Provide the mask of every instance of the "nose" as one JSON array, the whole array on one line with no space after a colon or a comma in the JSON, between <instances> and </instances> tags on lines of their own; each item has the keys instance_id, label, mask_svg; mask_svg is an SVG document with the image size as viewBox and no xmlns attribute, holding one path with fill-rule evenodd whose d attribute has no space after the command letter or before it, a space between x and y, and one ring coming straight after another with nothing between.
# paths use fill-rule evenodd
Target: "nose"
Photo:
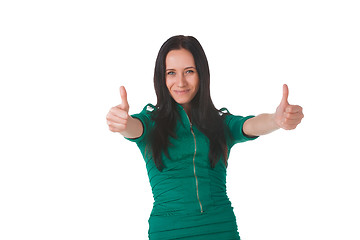
<instances>
[{"instance_id":1,"label":"nose","mask_svg":"<svg viewBox=\"0 0 360 240\"><path fill-rule=\"evenodd\" d=\"M180 87L185 87L187 84L186 78L185 78L184 74L179 74L178 77L177 82L177 86Z\"/></svg>"}]
</instances>

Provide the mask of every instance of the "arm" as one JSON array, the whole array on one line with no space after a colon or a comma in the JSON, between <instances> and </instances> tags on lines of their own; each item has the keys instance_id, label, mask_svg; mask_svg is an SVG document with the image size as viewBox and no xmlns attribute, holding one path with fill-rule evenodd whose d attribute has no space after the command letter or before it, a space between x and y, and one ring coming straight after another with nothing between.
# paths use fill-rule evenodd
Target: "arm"
<instances>
[{"instance_id":1,"label":"arm","mask_svg":"<svg viewBox=\"0 0 360 240\"><path fill-rule=\"evenodd\" d=\"M286 84L284 84L283 89L283 96L282 100L280 104L277 108L275 113L271 114L261 114L253 118L246 120L243 126L243 132L248 136L258 136L267 134L272 132L280 128L284 129L289 130L295 129L301 121L304 116L302 111L302 107L297 105L290 105L288 102L288 88Z\"/></svg>"},{"instance_id":2,"label":"arm","mask_svg":"<svg viewBox=\"0 0 360 240\"><path fill-rule=\"evenodd\" d=\"M143 132L143 126L140 120L136 118L131 118L133 117L129 116L126 126L125 130L124 131L120 131L120 134L127 138L137 138L141 136Z\"/></svg>"},{"instance_id":3,"label":"arm","mask_svg":"<svg viewBox=\"0 0 360 240\"><path fill-rule=\"evenodd\" d=\"M243 126L243 130L244 134L251 137L255 136L259 136L267 134L279 129L279 126L275 123L274 118L274 114L265 114L265 113L257 116L253 118L246 120Z\"/></svg>"},{"instance_id":4,"label":"arm","mask_svg":"<svg viewBox=\"0 0 360 240\"><path fill-rule=\"evenodd\" d=\"M120 88L120 92L122 103L110 109L109 113L107 115L107 122L109 126L110 131L114 132L118 132L127 138L137 138L141 136L143 132L143 125L139 119L133 118L128 114L129 109L129 105L127 99L127 94L125 89L123 86Z\"/></svg>"}]
</instances>

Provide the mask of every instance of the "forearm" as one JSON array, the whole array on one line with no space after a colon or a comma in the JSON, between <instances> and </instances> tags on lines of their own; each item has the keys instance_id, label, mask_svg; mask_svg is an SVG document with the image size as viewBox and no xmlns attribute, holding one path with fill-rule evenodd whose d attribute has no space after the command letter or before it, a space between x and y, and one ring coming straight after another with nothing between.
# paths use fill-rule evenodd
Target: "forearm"
<instances>
[{"instance_id":1,"label":"forearm","mask_svg":"<svg viewBox=\"0 0 360 240\"><path fill-rule=\"evenodd\" d=\"M274 114L261 114L257 116L246 120L243 126L243 132L248 136L259 136L267 134L272 132L280 128L276 123L275 121Z\"/></svg>"},{"instance_id":2,"label":"forearm","mask_svg":"<svg viewBox=\"0 0 360 240\"><path fill-rule=\"evenodd\" d=\"M125 130L120 132L124 137L129 138L137 138L141 136L143 132L143 126L140 120L136 118L129 117L127 121L126 127Z\"/></svg>"}]
</instances>

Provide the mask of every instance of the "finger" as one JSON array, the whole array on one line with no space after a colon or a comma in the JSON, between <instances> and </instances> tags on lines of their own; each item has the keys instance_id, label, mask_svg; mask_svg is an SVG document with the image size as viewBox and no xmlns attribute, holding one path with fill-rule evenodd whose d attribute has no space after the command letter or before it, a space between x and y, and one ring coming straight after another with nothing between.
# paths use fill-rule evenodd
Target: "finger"
<instances>
[{"instance_id":1,"label":"finger","mask_svg":"<svg viewBox=\"0 0 360 240\"><path fill-rule=\"evenodd\" d=\"M291 130L295 129L298 125L299 124L283 124L281 128L287 130Z\"/></svg>"},{"instance_id":2,"label":"finger","mask_svg":"<svg viewBox=\"0 0 360 240\"><path fill-rule=\"evenodd\" d=\"M110 122L122 124L127 124L127 121L129 120L122 118L121 118L112 114L108 114L106 120L107 118L108 123Z\"/></svg>"},{"instance_id":3,"label":"finger","mask_svg":"<svg viewBox=\"0 0 360 240\"><path fill-rule=\"evenodd\" d=\"M284 125L296 125L300 123L302 118L297 118L299 119L284 119L282 123Z\"/></svg>"},{"instance_id":4,"label":"finger","mask_svg":"<svg viewBox=\"0 0 360 240\"><path fill-rule=\"evenodd\" d=\"M303 113L301 112L298 112L294 113L284 113L284 117L287 119L300 119L304 117Z\"/></svg>"},{"instance_id":5,"label":"finger","mask_svg":"<svg viewBox=\"0 0 360 240\"><path fill-rule=\"evenodd\" d=\"M120 132L120 130L118 130L118 129L111 126L109 126L109 130L112 132Z\"/></svg>"},{"instance_id":6,"label":"finger","mask_svg":"<svg viewBox=\"0 0 360 240\"><path fill-rule=\"evenodd\" d=\"M287 85L285 83L283 86L283 96L281 102L283 105L289 105L288 100L289 90Z\"/></svg>"},{"instance_id":7,"label":"finger","mask_svg":"<svg viewBox=\"0 0 360 240\"><path fill-rule=\"evenodd\" d=\"M293 113L302 112L302 107L298 105L288 105L290 106L286 107L285 111L288 113Z\"/></svg>"},{"instance_id":8,"label":"finger","mask_svg":"<svg viewBox=\"0 0 360 240\"><path fill-rule=\"evenodd\" d=\"M111 123L108 123L109 129L113 132L120 132L126 129L126 125L113 123L109 122Z\"/></svg>"},{"instance_id":9,"label":"finger","mask_svg":"<svg viewBox=\"0 0 360 240\"><path fill-rule=\"evenodd\" d=\"M128 113L127 111L122 109L119 104L118 106L117 106L113 108L109 111L109 115L113 115L119 118L126 119L129 117Z\"/></svg>"},{"instance_id":10,"label":"finger","mask_svg":"<svg viewBox=\"0 0 360 240\"><path fill-rule=\"evenodd\" d=\"M126 90L124 86L121 86L120 89L120 94L122 102L121 104L123 107L124 108L128 110L129 106L127 99L127 94Z\"/></svg>"}]
</instances>

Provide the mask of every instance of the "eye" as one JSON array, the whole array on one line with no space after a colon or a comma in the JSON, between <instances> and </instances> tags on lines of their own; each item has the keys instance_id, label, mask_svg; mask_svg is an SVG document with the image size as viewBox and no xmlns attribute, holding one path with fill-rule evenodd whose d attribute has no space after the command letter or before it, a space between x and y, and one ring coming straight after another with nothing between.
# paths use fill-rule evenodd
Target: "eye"
<instances>
[{"instance_id":1,"label":"eye","mask_svg":"<svg viewBox=\"0 0 360 240\"><path fill-rule=\"evenodd\" d=\"M194 73L194 71L192 70L188 70L186 71L187 75L189 73Z\"/></svg>"},{"instance_id":2,"label":"eye","mask_svg":"<svg viewBox=\"0 0 360 240\"><path fill-rule=\"evenodd\" d=\"M167 72L167 75L175 75L175 72L171 71Z\"/></svg>"}]
</instances>

